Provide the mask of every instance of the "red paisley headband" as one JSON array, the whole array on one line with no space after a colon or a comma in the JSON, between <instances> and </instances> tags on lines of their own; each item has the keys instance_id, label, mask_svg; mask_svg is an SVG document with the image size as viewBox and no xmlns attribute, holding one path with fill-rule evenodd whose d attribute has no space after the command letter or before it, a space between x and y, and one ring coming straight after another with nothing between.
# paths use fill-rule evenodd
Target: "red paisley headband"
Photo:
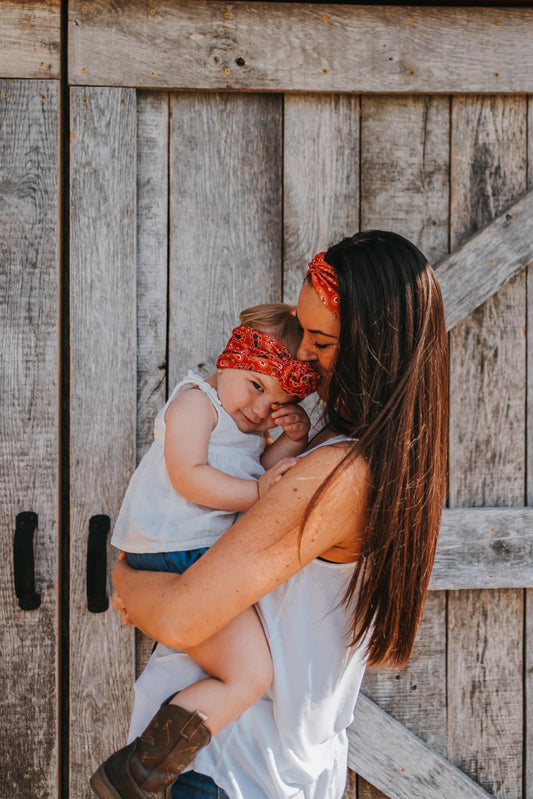
<instances>
[{"instance_id":1,"label":"red paisley headband","mask_svg":"<svg viewBox=\"0 0 533 799\"><path fill-rule=\"evenodd\" d=\"M310 277L313 286L321 301L332 314L340 319L340 297L338 291L338 280L337 275L333 267L324 260L325 252L319 252L308 265L308 270L306 276Z\"/></svg>"},{"instance_id":2,"label":"red paisley headband","mask_svg":"<svg viewBox=\"0 0 533 799\"><path fill-rule=\"evenodd\" d=\"M242 369L272 376L279 380L282 390L300 400L314 392L318 384L318 374L310 363L294 359L286 347L276 337L242 324L234 329L226 347L217 360L216 368Z\"/></svg>"}]
</instances>

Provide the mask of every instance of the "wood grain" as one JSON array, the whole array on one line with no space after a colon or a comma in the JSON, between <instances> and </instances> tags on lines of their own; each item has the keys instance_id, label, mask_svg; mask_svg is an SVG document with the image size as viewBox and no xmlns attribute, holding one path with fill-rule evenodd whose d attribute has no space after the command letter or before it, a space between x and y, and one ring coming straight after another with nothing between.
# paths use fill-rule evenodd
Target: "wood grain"
<instances>
[{"instance_id":1,"label":"wood grain","mask_svg":"<svg viewBox=\"0 0 533 799\"><path fill-rule=\"evenodd\" d=\"M525 276L520 274L454 329L451 338L451 415L449 505L522 505L524 496ZM523 704L522 685L523 591L451 592L448 604L448 757L497 797L513 799L522 795L522 761ZM451 212L452 246L453 250L524 193L526 185L526 121L524 97L457 98L453 99L452 124Z\"/></svg>"},{"instance_id":2,"label":"wood grain","mask_svg":"<svg viewBox=\"0 0 533 799\"><path fill-rule=\"evenodd\" d=\"M533 261L533 193L531 190L517 202L509 207L483 230L473 236L461 247L456 250L437 266L437 272L444 299L447 328L451 329L476 309Z\"/></svg>"},{"instance_id":3,"label":"wood grain","mask_svg":"<svg viewBox=\"0 0 533 799\"><path fill-rule=\"evenodd\" d=\"M232 3L215 0L159 0L150 4L143 3L72 0L69 4L69 77L74 84L119 85L158 88L265 91L338 92L442 93L471 92L492 93L533 91L533 57L529 43L533 37L533 10L528 8L431 8L261 2Z\"/></svg>"},{"instance_id":4,"label":"wood grain","mask_svg":"<svg viewBox=\"0 0 533 799\"><path fill-rule=\"evenodd\" d=\"M533 587L533 509L521 508L470 508L466 509L444 509L436 556L429 589L515 588Z\"/></svg>"},{"instance_id":5,"label":"wood grain","mask_svg":"<svg viewBox=\"0 0 533 799\"><path fill-rule=\"evenodd\" d=\"M434 261L447 254L449 134L449 102L444 98L380 96L362 96L361 104L361 229L392 229L411 239ZM428 599L422 625L408 666L400 672L380 671L367 672L363 690L388 712L439 752L445 754L446 738L445 597L435 592ZM359 779L359 799L378 799L382 795L377 789L386 775L376 773L369 784ZM382 769L384 764L376 757L375 770ZM370 778L367 770L363 776Z\"/></svg>"},{"instance_id":6,"label":"wood grain","mask_svg":"<svg viewBox=\"0 0 533 799\"><path fill-rule=\"evenodd\" d=\"M0 75L4 78L39 79L60 79L60 45L61 27L60 11L61 5L60 0L31 0L31 2L18 0L2 0L0 11Z\"/></svg>"},{"instance_id":7,"label":"wood grain","mask_svg":"<svg viewBox=\"0 0 533 799\"><path fill-rule=\"evenodd\" d=\"M361 101L362 116L361 129L361 229L387 229L397 232L413 241L433 264L448 252L449 162L449 102L447 98L423 96L397 97L385 95L363 97Z\"/></svg>"},{"instance_id":8,"label":"wood grain","mask_svg":"<svg viewBox=\"0 0 533 799\"><path fill-rule=\"evenodd\" d=\"M372 781L381 794L392 799L412 799L417 796L426 799L442 799L447 796L456 799L487 799L490 795L421 740L364 695L360 695L356 707L354 721L348 731L350 743L349 765L367 780ZM360 797L368 795L360 792Z\"/></svg>"},{"instance_id":9,"label":"wood grain","mask_svg":"<svg viewBox=\"0 0 533 799\"><path fill-rule=\"evenodd\" d=\"M214 371L216 358L238 320L239 313L245 306L281 299L281 98L273 95L176 94L171 99L170 178L169 374L171 387L191 368L207 375Z\"/></svg>"},{"instance_id":10,"label":"wood grain","mask_svg":"<svg viewBox=\"0 0 533 799\"><path fill-rule=\"evenodd\" d=\"M155 416L166 401L167 385L167 352L168 226L168 158L169 98L166 93L139 92L137 99L137 415L136 458L137 464L153 441L153 427ZM136 675L140 674L148 659L154 643L136 629Z\"/></svg>"},{"instance_id":11,"label":"wood grain","mask_svg":"<svg viewBox=\"0 0 533 799\"><path fill-rule=\"evenodd\" d=\"M2 712L2 733L0 737L0 796L56 797L58 765L57 709L58 647L58 404L59 170L59 87L56 81L0 81L0 337L4 345L0 368L0 508L2 577L0 581ZM42 599L39 609L22 611L15 596L13 570L13 539L17 513L33 510L38 516L38 529L34 537L36 589Z\"/></svg>"},{"instance_id":12,"label":"wood grain","mask_svg":"<svg viewBox=\"0 0 533 799\"><path fill-rule=\"evenodd\" d=\"M136 103L134 91L96 88L73 89L71 95L71 422L71 598L70 602L71 688L70 795L90 798L88 778L96 766L126 740L131 702L131 686L134 676L134 639L132 630L123 627L116 612L88 613L85 580L88 522L93 514L108 514L114 524L135 460L136 376Z\"/></svg>"},{"instance_id":13,"label":"wood grain","mask_svg":"<svg viewBox=\"0 0 533 799\"><path fill-rule=\"evenodd\" d=\"M524 672L525 676L525 732L524 743L525 759L524 763L525 773L525 799L533 799L533 590L526 591L525 608L526 615ZM526 473L526 502L529 506L533 506L533 266L529 266L527 270L527 385L526 412L527 434L526 450L527 454ZM533 188L533 105L532 98L528 97L528 187L531 192Z\"/></svg>"},{"instance_id":14,"label":"wood grain","mask_svg":"<svg viewBox=\"0 0 533 799\"><path fill-rule=\"evenodd\" d=\"M283 211L284 215L283 264L283 297L286 302L296 303L308 263L314 255L344 237L356 233L359 226L359 100L356 96L306 95L287 95L284 100Z\"/></svg>"},{"instance_id":15,"label":"wood grain","mask_svg":"<svg viewBox=\"0 0 533 799\"><path fill-rule=\"evenodd\" d=\"M344 794L342 799L357 799L358 796L357 791L357 776L353 770L349 769L347 776L347 780Z\"/></svg>"}]
</instances>

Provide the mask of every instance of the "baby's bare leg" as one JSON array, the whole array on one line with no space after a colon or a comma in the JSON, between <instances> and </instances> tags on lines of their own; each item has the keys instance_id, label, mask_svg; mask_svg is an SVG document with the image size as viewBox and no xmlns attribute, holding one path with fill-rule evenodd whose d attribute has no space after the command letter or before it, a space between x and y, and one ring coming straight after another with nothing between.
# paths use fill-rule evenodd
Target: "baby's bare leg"
<instances>
[{"instance_id":1,"label":"baby's bare leg","mask_svg":"<svg viewBox=\"0 0 533 799\"><path fill-rule=\"evenodd\" d=\"M216 634L202 644L186 651L188 655L211 676L192 685L179 692L171 702L191 711L198 710L207 715L207 725L214 736L262 696L271 683L273 674L271 656L261 623L254 609L249 608L234 619Z\"/></svg>"}]
</instances>

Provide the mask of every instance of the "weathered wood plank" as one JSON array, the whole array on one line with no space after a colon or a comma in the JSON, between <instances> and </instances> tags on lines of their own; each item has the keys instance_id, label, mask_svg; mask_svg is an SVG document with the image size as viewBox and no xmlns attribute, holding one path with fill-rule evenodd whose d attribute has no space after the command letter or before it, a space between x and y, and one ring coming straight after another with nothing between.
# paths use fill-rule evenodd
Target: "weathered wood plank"
<instances>
[{"instance_id":1,"label":"weathered wood plank","mask_svg":"<svg viewBox=\"0 0 533 799\"><path fill-rule=\"evenodd\" d=\"M131 686L134 676L134 638L111 608L106 612L92 613L87 611L86 584L87 535L90 516L106 513L114 523L135 462L136 364L136 95L132 90L87 88L71 91L71 364L71 589L70 611L71 687L70 795L89 798L88 778L95 767L116 748L125 742L130 712Z\"/></svg>"},{"instance_id":2,"label":"weathered wood plank","mask_svg":"<svg viewBox=\"0 0 533 799\"><path fill-rule=\"evenodd\" d=\"M451 338L451 418L449 499L451 507L479 505L522 505L524 496L525 396L525 306L524 275L517 276L453 330ZM522 796L523 670L523 592L507 590L450 592L448 603L448 758L499 798L518 799ZM451 245L454 249L524 193L526 186L526 111L524 97L456 98L452 102Z\"/></svg>"},{"instance_id":3,"label":"weathered wood plank","mask_svg":"<svg viewBox=\"0 0 533 799\"><path fill-rule=\"evenodd\" d=\"M137 427L136 446L138 463L153 440L153 425L156 414L165 403L167 375L166 354L168 266L168 157L169 101L167 93L138 93L137 101ZM140 673L147 662L153 642L136 629L136 674Z\"/></svg>"},{"instance_id":4,"label":"weathered wood plank","mask_svg":"<svg viewBox=\"0 0 533 799\"><path fill-rule=\"evenodd\" d=\"M168 254L168 158L169 98L167 94L157 93L139 93L137 103L137 439L137 463L153 441L153 424L155 416L166 400L166 353Z\"/></svg>"},{"instance_id":5,"label":"weathered wood plank","mask_svg":"<svg viewBox=\"0 0 533 799\"><path fill-rule=\"evenodd\" d=\"M432 261L441 258L448 251L449 102L447 98L362 96L361 104L361 229L382 228L394 230L412 239ZM441 753L445 753L446 739L446 677L445 596L435 593L429 597L418 638L408 666L400 672L372 671L365 676L364 691L388 712ZM379 799L382 795L375 787L359 779L359 799Z\"/></svg>"},{"instance_id":6,"label":"weathered wood plank","mask_svg":"<svg viewBox=\"0 0 533 799\"><path fill-rule=\"evenodd\" d=\"M432 93L480 92L486 93L533 91L533 54L529 44L533 36L533 9L501 7L497 9L330 5L268 2L222 3L215 0L158 0L152 4L141 3L71 0L69 7L69 78L75 84L121 85L157 88L215 89L220 90L347 92Z\"/></svg>"},{"instance_id":7,"label":"weathered wood plank","mask_svg":"<svg viewBox=\"0 0 533 799\"><path fill-rule=\"evenodd\" d=\"M216 358L245 306L278 299L281 295L281 224L282 102L278 96L200 94L178 94L171 97L170 176L170 267L169 374L172 387L190 367L207 375L214 371Z\"/></svg>"},{"instance_id":8,"label":"weathered wood plank","mask_svg":"<svg viewBox=\"0 0 533 799\"><path fill-rule=\"evenodd\" d=\"M1 577L0 581L2 717L0 741L0 796L51 797L57 796L58 752L57 724L58 624L58 390L59 184L59 87L56 81L0 81L0 335L4 351L0 363L0 540ZM26 510L38 514L38 529L35 535L35 581L42 602L37 610L21 611L15 596L13 570L13 542L16 515Z\"/></svg>"},{"instance_id":9,"label":"weathered wood plank","mask_svg":"<svg viewBox=\"0 0 533 799\"><path fill-rule=\"evenodd\" d=\"M457 249L437 266L437 272L444 299L447 328L451 329L497 292L504 285L533 261L533 191L530 191L480 232L470 238L463 247ZM491 199L485 196L480 202ZM472 163L471 169L478 168ZM492 199L497 200L497 195Z\"/></svg>"},{"instance_id":10,"label":"weathered wood plank","mask_svg":"<svg viewBox=\"0 0 533 799\"><path fill-rule=\"evenodd\" d=\"M388 229L400 233L416 243L432 263L442 258L448 249L449 169L449 102L447 98L422 96L418 97L364 96L361 101L361 229Z\"/></svg>"},{"instance_id":11,"label":"weathered wood plank","mask_svg":"<svg viewBox=\"0 0 533 799\"><path fill-rule=\"evenodd\" d=\"M478 508L444 510L434 566L429 589L519 588L533 587L533 509L523 508Z\"/></svg>"},{"instance_id":12,"label":"weathered wood plank","mask_svg":"<svg viewBox=\"0 0 533 799\"><path fill-rule=\"evenodd\" d=\"M490 795L470 779L365 696L360 694L356 707L354 721L348 731L350 745L348 765L392 799L413 799L418 796L427 799L441 799L446 796L455 799L487 799Z\"/></svg>"},{"instance_id":13,"label":"weathered wood plank","mask_svg":"<svg viewBox=\"0 0 533 799\"><path fill-rule=\"evenodd\" d=\"M318 252L344 237L357 232L359 224L359 100L356 96L306 95L285 96L284 105L284 193L283 197L284 231L283 297L286 302L296 303L308 262Z\"/></svg>"},{"instance_id":14,"label":"weathered wood plank","mask_svg":"<svg viewBox=\"0 0 533 799\"><path fill-rule=\"evenodd\" d=\"M347 781L343 799L358 799L357 786L357 776L353 770L349 769L347 776Z\"/></svg>"},{"instance_id":15,"label":"weathered wood plank","mask_svg":"<svg viewBox=\"0 0 533 799\"><path fill-rule=\"evenodd\" d=\"M32 0L32 2L22 2L18 0L2 0L0 7L0 75L4 78L39 79L58 79L60 75L60 0Z\"/></svg>"},{"instance_id":16,"label":"weathered wood plank","mask_svg":"<svg viewBox=\"0 0 533 799\"><path fill-rule=\"evenodd\" d=\"M533 591L529 589L526 593L526 603L525 658L524 662L525 684L525 736L524 740L525 762L525 799L533 799ZM527 437L526 450L527 454L526 475L526 501L529 506L533 506L533 267L529 266L527 270L527 390L526 407ZM533 106L532 97L528 97L528 189L533 190Z\"/></svg>"}]
</instances>

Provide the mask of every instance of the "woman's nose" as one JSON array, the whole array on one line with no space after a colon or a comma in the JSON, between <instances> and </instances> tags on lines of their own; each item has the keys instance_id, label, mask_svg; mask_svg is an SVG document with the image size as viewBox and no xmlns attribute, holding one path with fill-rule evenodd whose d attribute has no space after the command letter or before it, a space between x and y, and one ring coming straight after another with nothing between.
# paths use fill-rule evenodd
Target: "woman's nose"
<instances>
[{"instance_id":1,"label":"woman's nose","mask_svg":"<svg viewBox=\"0 0 533 799\"><path fill-rule=\"evenodd\" d=\"M317 355L313 350L308 344L305 335L301 341L297 353L297 359L305 361L313 361L317 359Z\"/></svg>"}]
</instances>

